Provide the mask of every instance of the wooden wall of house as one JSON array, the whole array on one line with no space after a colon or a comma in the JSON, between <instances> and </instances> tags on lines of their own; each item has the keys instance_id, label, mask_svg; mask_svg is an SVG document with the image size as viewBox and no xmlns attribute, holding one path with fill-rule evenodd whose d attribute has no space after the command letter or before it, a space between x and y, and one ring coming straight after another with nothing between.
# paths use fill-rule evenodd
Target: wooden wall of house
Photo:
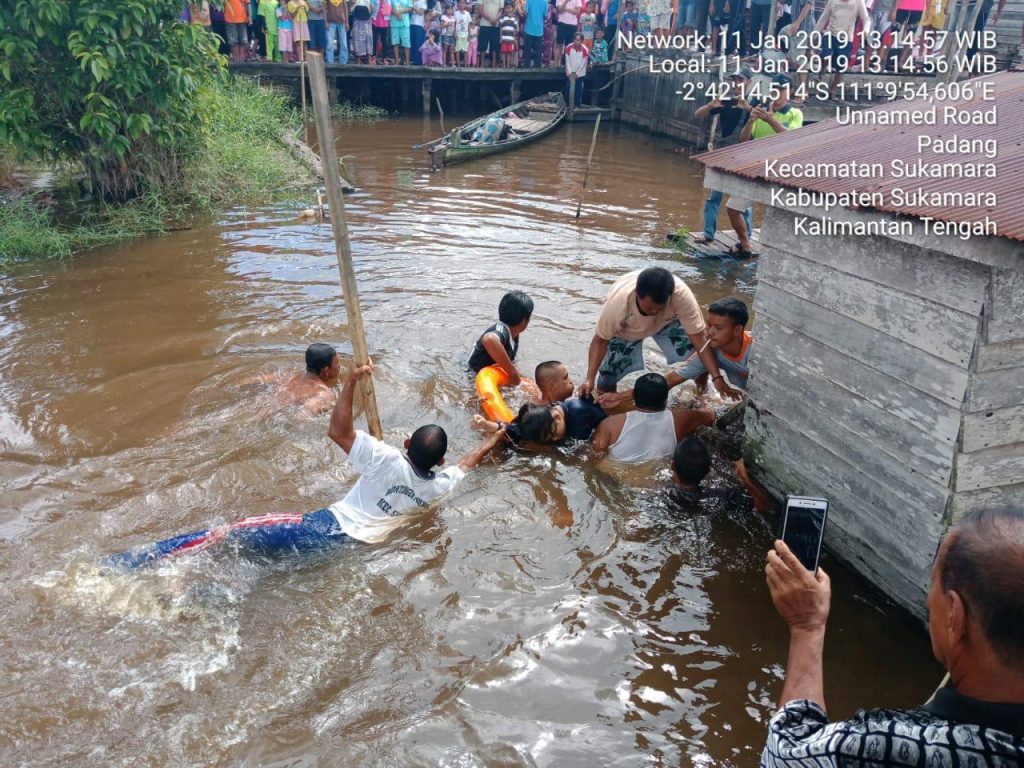
<instances>
[{"instance_id":1,"label":"wooden wall of house","mask_svg":"<svg viewBox=\"0 0 1024 768\"><path fill-rule=\"evenodd\" d=\"M666 52L630 53L620 59L611 73L613 77L622 76L615 86L617 117L631 126L679 139L693 146L705 147L707 143L707 121L694 118L694 112L708 100L705 94L708 85L719 80L716 72L689 74L650 72L649 58L659 61L665 58L689 60L700 59L702 54L672 49L670 57Z\"/></svg>"},{"instance_id":2,"label":"wooden wall of house","mask_svg":"<svg viewBox=\"0 0 1024 768\"><path fill-rule=\"evenodd\" d=\"M991 272L983 331L973 360L963 415L953 488L955 493L952 508L954 519L976 509L1003 506L1024 507L1024 254L1019 269L993 268Z\"/></svg>"},{"instance_id":3,"label":"wooden wall of house","mask_svg":"<svg viewBox=\"0 0 1024 768\"><path fill-rule=\"evenodd\" d=\"M999 305L1008 318L1023 310L1024 292L1015 281L1020 275L997 275L987 266L879 237L808 237L794 234L793 214L770 207L766 209L754 310L757 317L749 387L751 404L746 417L749 459L756 474L775 492L826 496L832 502L825 544L910 611L922 617L934 551L953 514L953 492L989 494L1002 478L1022 477L1022 356L1023 341L1000 320ZM996 307L982 346L983 310L994 299ZM998 408L1001 422L1016 425L1008 432L986 420L985 413ZM988 467L994 457L1005 472ZM1017 439L1016 446L993 441ZM965 399L973 409L964 414Z\"/></svg>"}]
</instances>

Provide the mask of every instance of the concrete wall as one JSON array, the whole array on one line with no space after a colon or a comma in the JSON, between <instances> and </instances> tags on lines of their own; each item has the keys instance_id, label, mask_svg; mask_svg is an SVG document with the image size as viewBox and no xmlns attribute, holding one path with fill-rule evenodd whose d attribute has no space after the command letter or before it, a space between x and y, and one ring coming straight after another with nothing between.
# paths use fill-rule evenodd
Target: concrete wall
<instances>
[{"instance_id":1,"label":"concrete wall","mask_svg":"<svg viewBox=\"0 0 1024 768\"><path fill-rule=\"evenodd\" d=\"M748 458L753 473L776 494L824 495L832 501L825 545L915 615L923 616L933 554L943 533L964 511L998 503L1024 503L1024 246L996 237L969 241L925 236L920 232L896 239L880 237L808 236L794 232L794 217L825 218L824 211L765 208L754 310L756 317L746 422ZM705 185L766 202L770 186L709 170ZM848 220L885 215L831 210L827 218Z\"/></svg>"}]
</instances>

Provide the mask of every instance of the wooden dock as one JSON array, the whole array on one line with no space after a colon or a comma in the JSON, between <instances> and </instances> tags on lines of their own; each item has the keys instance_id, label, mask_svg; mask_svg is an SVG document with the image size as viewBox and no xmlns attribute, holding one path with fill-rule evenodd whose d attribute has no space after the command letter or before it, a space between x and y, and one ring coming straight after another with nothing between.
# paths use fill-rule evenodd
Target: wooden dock
<instances>
[{"instance_id":1,"label":"wooden dock","mask_svg":"<svg viewBox=\"0 0 1024 768\"><path fill-rule=\"evenodd\" d=\"M437 67L390 65L327 64L325 68L332 101L345 100L375 104L393 111L427 113L436 108L434 99L440 98L446 111L488 111L552 91L561 91L567 82L562 68L493 68ZM272 62L242 62L229 64L230 72L257 78L261 81L291 85L299 92L300 65ZM611 65L593 65L587 77L587 100L609 81ZM602 91L603 101L607 101L610 91Z\"/></svg>"}]
</instances>

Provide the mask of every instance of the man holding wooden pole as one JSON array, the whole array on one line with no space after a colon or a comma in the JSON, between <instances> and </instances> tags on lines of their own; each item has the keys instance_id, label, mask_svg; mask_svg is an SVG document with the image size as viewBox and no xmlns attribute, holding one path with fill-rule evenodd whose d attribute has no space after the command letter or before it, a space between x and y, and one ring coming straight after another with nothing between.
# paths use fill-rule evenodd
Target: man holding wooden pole
<instances>
[{"instance_id":1,"label":"man holding wooden pole","mask_svg":"<svg viewBox=\"0 0 1024 768\"><path fill-rule=\"evenodd\" d=\"M323 57L317 53L309 53L308 58L314 117L324 176L344 300L352 333L352 341L356 366L365 366L370 362L355 277L344 209L343 189L338 168L338 159L331 122ZM367 377L361 381L360 391L370 433L378 439L383 438L375 394L371 378Z\"/></svg>"}]
</instances>

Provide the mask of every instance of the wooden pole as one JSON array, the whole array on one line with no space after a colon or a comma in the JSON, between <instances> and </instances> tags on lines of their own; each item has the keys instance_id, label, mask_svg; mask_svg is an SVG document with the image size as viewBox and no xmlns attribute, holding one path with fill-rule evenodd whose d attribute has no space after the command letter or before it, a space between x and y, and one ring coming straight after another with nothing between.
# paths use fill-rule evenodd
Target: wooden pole
<instances>
[{"instance_id":1,"label":"wooden pole","mask_svg":"<svg viewBox=\"0 0 1024 768\"><path fill-rule=\"evenodd\" d=\"M345 216L343 193L338 167L338 160L330 118L325 70L323 57L318 53L310 53L309 58L312 105L324 175L331 222L335 243L341 283L349 324L352 329L352 340L356 365L366 365L369 359ZM379 440L383 437L372 377L364 377L359 381L368 428L371 434Z\"/></svg>"},{"instance_id":2,"label":"wooden pole","mask_svg":"<svg viewBox=\"0 0 1024 768\"><path fill-rule=\"evenodd\" d=\"M300 64L300 81L301 103L304 139L308 138L305 135L308 123L307 118L306 80L306 60L304 57Z\"/></svg>"},{"instance_id":3,"label":"wooden pole","mask_svg":"<svg viewBox=\"0 0 1024 768\"><path fill-rule=\"evenodd\" d=\"M444 114L439 97L435 97L437 105L439 110L440 120L440 125L442 134L447 133L444 122Z\"/></svg>"},{"instance_id":4,"label":"wooden pole","mask_svg":"<svg viewBox=\"0 0 1024 768\"><path fill-rule=\"evenodd\" d=\"M591 143L586 167L575 217L576 219L580 219L582 205L585 193L588 178L590 170L597 137L602 115L599 113L596 120Z\"/></svg>"},{"instance_id":5,"label":"wooden pole","mask_svg":"<svg viewBox=\"0 0 1024 768\"><path fill-rule=\"evenodd\" d=\"M575 99L576 73L569 74L569 93L568 116L569 121L572 122L573 120L575 109Z\"/></svg>"}]
</instances>

